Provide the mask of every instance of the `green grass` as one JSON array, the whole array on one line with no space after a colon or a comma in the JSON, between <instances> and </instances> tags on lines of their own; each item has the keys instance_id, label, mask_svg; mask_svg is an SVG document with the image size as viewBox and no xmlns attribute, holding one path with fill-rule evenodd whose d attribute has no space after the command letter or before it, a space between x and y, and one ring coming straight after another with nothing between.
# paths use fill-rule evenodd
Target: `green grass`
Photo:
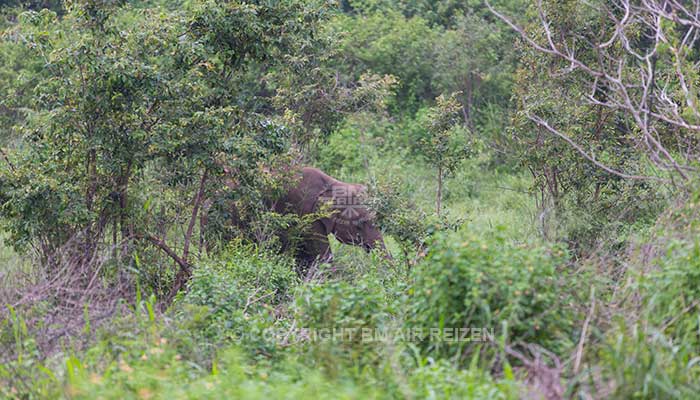
<instances>
[{"instance_id":1,"label":"green grass","mask_svg":"<svg viewBox=\"0 0 700 400\"><path fill-rule=\"evenodd\" d=\"M199 260L190 297L181 298L166 314L149 316L145 300L130 313L99 329L89 349L57 353L45 360L32 351L0 368L1 395L6 397L125 398L347 398L516 398L524 388L521 375L512 376L510 365L488 360L486 354L498 354L498 347L475 354L473 363L453 359L406 343L385 342L374 346L370 358L362 347L345 349L311 343L288 346L254 340L236 341L232 332L243 330L258 332L263 328L290 329L307 317L294 306L305 293L330 293L338 287L360 287L352 296L344 289L334 295L349 314L324 314L330 324L360 323L380 312L367 305L353 306L352 302L370 294L363 284L372 283L372 293L387 304L386 315L393 327L405 323L409 304L418 300L409 289L415 281L416 266L386 262L378 255L330 239L335 259L320 282L303 283L285 273L290 267L283 258L275 261L254 249L233 246L232 251ZM636 236L637 246L653 243L656 256L666 253L674 257L657 262L644 261L637 251L559 265L555 274L562 282L548 294L559 307L570 307L585 316L590 286L596 286L599 315L593 316L578 375L563 369L561 383L573 395L618 398L687 398L695 389L698 353L692 340L698 322L686 308L694 301L693 280L698 276L697 266L687 260L699 251L693 245L695 232L678 232L685 220L697 218L693 208L679 210L676 220L670 217ZM529 189L532 181L525 172L502 172L484 167L485 156L467 160L456 175L445 180L444 212L452 220L464 220L459 233L442 238L451 241L440 245L444 252L460 252L467 265L479 251L465 251L460 234L467 234L490 248L495 239L519 255L522 249L547 249L538 227L538 210ZM427 214L433 213L436 187L433 171L417 159L408 161L396 155L387 154L370 160L370 171L326 171L344 181L368 183L373 179L395 179L416 206ZM18 273L33 271L31 260L2 245L0 251L4 288L16 284ZM571 331L552 339L560 359L569 360L579 339L581 320L559 321ZM500 261L488 265L490 277L506 294L512 285L499 278L508 257L504 252ZM456 285L447 279L443 288L428 287L451 299ZM387 247L396 256L402 253L396 239L386 236ZM16 325L5 321L0 332L8 339ZM475 278L472 290L485 290L493 295L493 286L480 286ZM663 331L671 309L678 318ZM434 271L435 276L454 266L448 262ZM477 263L463 266L464 273L483 267ZM627 267L623 272L606 266L613 262ZM257 302L256 294L280 292ZM29 386L18 385L15 376L24 376ZM30 334L23 348L32 349ZM486 250L479 259L491 259ZM326 310L321 302L316 309Z\"/></svg>"},{"instance_id":2,"label":"green grass","mask_svg":"<svg viewBox=\"0 0 700 400\"><path fill-rule=\"evenodd\" d=\"M17 253L7 242L7 235L1 232L0 233L0 291L6 288L11 288L16 286L19 282L18 280L20 275L25 274L30 274L33 270L33 265L31 257Z\"/></svg>"}]
</instances>

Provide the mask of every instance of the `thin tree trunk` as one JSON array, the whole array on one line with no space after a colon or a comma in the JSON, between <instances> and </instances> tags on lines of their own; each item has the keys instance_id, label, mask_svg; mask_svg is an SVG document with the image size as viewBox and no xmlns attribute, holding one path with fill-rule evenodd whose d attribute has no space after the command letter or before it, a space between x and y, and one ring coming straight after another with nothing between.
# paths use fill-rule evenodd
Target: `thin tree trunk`
<instances>
[{"instance_id":1,"label":"thin tree trunk","mask_svg":"<svg viewBox=\"0 0 700 400\"><path fill-rule=\"evenodd\" d=\"M442 171L442 167L438 167L438 177L437 175L438 181L437 193L436 206L436 211L438 216L440 216L441 212L441 207L442 187L443 183L442 180L443 176Z\"/></svg>"},{"instance_id":2,"label":"thin tree trunk","mask_svg":"<svg viewBox=\"0 0 700 400\"><path fill-rule=\"evenodd\" d=\"M467 78L465 88L465 103L462 108L462 110L465 124L472 132L474 127L473 124L473 117L472 113L473 109L473 94L474 88L473 75L472 71L467 74Z\"/></svg>"},{"instance_id":3,"label":"thin tree trunk","mask_svg":"<svg viewBox=\"0 0 700 400\"><path fill-rule=\"evenodd\" d=\"M91 212L93 208L94 198L96 191L97 182L96 159L96 153L94 149L90 149L88 153L86 171L87 169L88 185L86 195L86 208Z\"/></svg>"},{"instance_id":4,"label":"thin tree trunk","mask_svg":"<svg viewBox=\"0 0 700 400\"><path fill-rule=\"evenodd\" d=\"M198 251L201 255L204 249L209 255L209 249L208 243L205 243L206 241L205 231L208 223L208 213L213 203L213 199L209 198L202 201L201 209L200 213L199 222L199 229L200 233Z\"/></svg>"},{"instance_id":5,"label":"thin tree trunk","mask_svg":"<svg viewBox=\"0 0 700 400\"><path fill-rule=\"evenodd\" d=\"M202 175L200 182L199 188L194 200L193 208L192 213L187 231L184 239L183 250L183 254L182 258L187 261L189 254L189 249L192 235L199 211L200 206L204 196L204 191L206 182L208 175L208 169L205 169Z\"/></svg>"},{"instance_id":6,"label":"thin tree trunk","mask_svg":"<svg viewBox=\"0 0 700 400\"><path fill-rule=\"evenodd\" d=\"M130 223L127 212L128 202L128 187L132 164L132 160L129 160L124 171L123 172L118 181L119 199L119 216L122 239L133 237L133 228ZM123 240L122 256L128 256L129 252L129 240Z\"/></svg>"},{"instance_id":7,"label":"thin tree trunk","mask_svg":"<svg viewBox=\"0 0 700 400\"><path fill-rule=\"evenodd\" d=\"M86 167L86 173L88 181L85 197L85 203L88 211L93 211L94 205L94 200L97 188L96 152L94 149L90 149L87 154ZM86 262L90 259L99 239L93 230L94 226L92 222L88 224L83 242L84 251L83 256L83 262Z\"/></svg>"}]
</instances>

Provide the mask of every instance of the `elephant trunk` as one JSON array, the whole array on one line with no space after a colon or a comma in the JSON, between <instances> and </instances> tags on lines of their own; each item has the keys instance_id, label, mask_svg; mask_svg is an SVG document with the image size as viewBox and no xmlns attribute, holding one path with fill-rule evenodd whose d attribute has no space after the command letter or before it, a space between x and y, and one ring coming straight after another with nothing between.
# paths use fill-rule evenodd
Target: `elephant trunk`
<instances>
[{"instance_id":1,"label":"elephant trunk","mask_svg":"<svg viewBox=\"0 0 700 400\"><path fill-rule=\"evenodd\" d=\"M368 252L372 251L374 249L379 248L382 252L382 257L387 260L394 260L391 254L386 247L385 243L380 234L377 238L375 238L364 245L365 250Z\"/></svg>"}]
</instances>

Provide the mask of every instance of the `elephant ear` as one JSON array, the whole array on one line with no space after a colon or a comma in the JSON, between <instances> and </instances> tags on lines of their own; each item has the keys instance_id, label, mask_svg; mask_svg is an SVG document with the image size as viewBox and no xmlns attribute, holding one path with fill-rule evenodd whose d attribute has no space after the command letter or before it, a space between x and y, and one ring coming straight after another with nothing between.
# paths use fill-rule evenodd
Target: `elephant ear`
<instances>
[{"instance_id":1,"label":"elephant ear","mask_svg":"<svg viewBox=\"0 0 700 400\"><path fill-rule=\"evenodd\" d=\"M324 205L331 207L334 212L332 217L337 220L354 221L361 217L366 217L367 211L364 205L366 201L367 191L367 187L360 184L349 184L340 182L330 185L320 192L316 202L315 210L320 211Z\"/></svg>"},{"instance_id":2,"label":"elephant ear","mask_svg":"<svg viewBox=\"0 0 700 400\"><path fill-rule=\"evenodd\" d=\"M368 190L367 186L360 184L348 184L347 193L347 197L352 200L349 202L355 205L359 205L364 204L367 196Z\"/></svg>"},{"instance_id":3,"label":"elephant ear","mask_svg":"<svg viewBox=\"0 0 700 400\"><path fill-rule=\"evenodd\" d=\"M328 186L318 193L316 200L313 204L313 212L318 213L322 213L328 217L322 218L322 222L328 231L331 232L333 228L332 226L327 226L328 224L332 224L332 219L338 214L334 200L332 187Z\"/></svg>"},{"instance_id":4,"label":"elephant ear","mask_svg":"<svg viewBox=\"0 0 700 400\"><path fill-rule=\"evenodd\" d=\"M328 186L321 191L318 195L313 207L313 212L329 211L331 215L320 219L320 222L323 226L327 234L332 233L335 225L334 220L335 217L338 213L335 207L332 188Z\"/></svg>"},{"instance_id":5,"label":"elephant ear","mask_svg":"<svg viewBox=\"0 0 700 400\"><path fill-rule=\"evenodd\" d=\"M343 183L334 187L332 191L333 203L333 207L336 211L334 218L340 223L349 223L356 224L359 219L363 219L367 217L367 210L365 206L367 189L364 185L354 184L347 184Z\"/></svg>"}]
</instances>

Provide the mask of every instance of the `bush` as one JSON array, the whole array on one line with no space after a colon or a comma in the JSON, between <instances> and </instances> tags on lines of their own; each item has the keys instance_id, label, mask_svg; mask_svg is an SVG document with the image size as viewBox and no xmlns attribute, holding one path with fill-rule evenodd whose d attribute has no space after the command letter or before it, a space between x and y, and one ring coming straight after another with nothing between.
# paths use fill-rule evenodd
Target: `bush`
<instances>
[{"instance_id":1,"label":"bush","mask_svg":"<svg viewBox=\"0 0 700 400\"><path fill-rule=\"evenodd\" d=\"M647 325L648 321L642 321L628 325L623 318L618 318L614 326L606 332L601 344L595 353L597 368L580 378L582 382L589 380L596 385L592 388L583 388L600 393L593 393L597 398L640 399L683 399L696 398L700 390L700 368L697 347L693 349L686 341L697 335L697 331L683 337L677 337L665 334L656 327ZM683 319L698 319L695 312L692 317Z\"/></svg>"},{"instance_id":2,"label":"bush","mask_svg":"<svg viewBox=\"0 0 700 400\"><path fill-rule=\"evenodd\" d=\"M345 367L354 366L358 371L379 361L382 343L362 341L362 329L369 329L373 332L389 329L390 320L393 310L391 303L376 280L362 279L355 283L341 282L332 282L306 285L297 296L296 309L296 318L297 326L319 334L317 338L311 337L309 343L301 348L315 361L319 363L332 377ZM336 337L320 337L327 331L332 336L335 329Z\"/></svg>"},{"instance_id":3,"label":"bush","mask_svg":"<svg viewBox=\"0 0 700 400\"><path fill-rule=\"evenodd\" d=\"M513 342L535 342L548 348L559 347L558 339L565 338L572 324L566 305L566 295L557 290L559 269L565 259L565 253L562 249L521 244L517 245L505 241L502 236L496 235L491 239L480 238L463 230L453 233L440 233L431 240L428 255L413 271L413 283L409 293L409 313L407 322L413 327L449 329L470 328L487 329L499 336L505 332L496 333L496 329L506 323L508 339ZM468 354L464 341L434 341L421 343L428 349L444 355L463 357Z\"/></svg>"},{"instance_id":4,"label":"bush","mask_svg":"<svg viewBox=\"0 0 700 400\"><path fill-rule=\"evenodd\" d=\"M13 307L6 305L7 309L0 310L0 336L0 398L32 399L37 398L58 398L59 392L55 386L55 378L45 366L42 354L35 339L29 332L28 326L22 316Z\"/></svg>"},{"instance_id":5,"label":"bush","mask_svg":"<svg viewBox=\"0 0 700 400\"><path fill-rule=\"evenodd\" d=\"M602 346L595 352L606 382L600 385L611 387L614 395L619 398L693 398L698 394L700 374L700 324L697 308L700 303L700 244L698 240L700 213L699 196L697 192L690 200L679 206L673 207L662 216L651 231L651 235L637 243L639 255L627 260L627 284L623 289L625 313L616 318L611 328L605 332Z\"/></svg>"},{"instance_id":6,"label":"bush","mask_svg":"<svg viewBox=\"0 0 700 400\"><path fill-rule=\"evenodd\" d=\"M342 126L331 134L318 146L315 161L319 168L339 179L359 178L363 180L368 179L365 174L369 173L367 166L374 166L388 158L391 162L395 162L394 158L398 158L401 150L394 141L392 130L396 129L393 123L380 115L368 113L359 113L349 117Z\"/></svg>"},{"instance_id":7,"label":"bush","mask_svg":"<svg viewBox=\"0 0 700 400\"><path fill-rule=\"evenodd\" d=\"M296 284L298 278L294 270L294 262L290 259L261 251L252 246L236 245L213 260L206 260L194 269L187 293L178 300L175 307L183 329L193 331L193 340L200 341L193 346L211 349L227 342L240 341L244 348L258 354L271 354L274 350L274 343L267 343L262 331L276 322L275 308L290 300L290 291ZM189 337L191 335L180 335L180 339Z\"/></svg>"},{"instance_id":8,"label":"bush","mask_svg":"<svg viewBox=\"0 0 700 400\"><path fill-rule=\"evenodd\" d=\"M263 365L250 363L235 346L229 346L221 351L216 361L209 370L198 369L180 359L180 355L163 340L146 348L141 357L119 358L100 368L92 367L88 361L70 357L66 360L67 382L63 389L66 397L78 399L109 398L170 398L177 399L226 398L249 399L284 398L337 398L346 399L379 397L374 390L354 382L340 382L329 380L316 371L292 363L282 362L278 369L271 369Z\"/></svg>"},{"instance_id":9,"label":"bush","mask_svg":"<svg viewBox=\"0 0 700 400\"><path fill-rule=\"evenodd\" d=\"M362 133L355 127L346 125L331 134L319 149L318 160L319 167L326 171L333 171L333 173L342 175L355 174L363 170L363 158L375 158L374 146L363 145L361 137Z\"/></svg>"},{"instance_id":10,"label":"bush","mask_svg":"<svg viewBox=\"0 0 700 400\"><path fill-rule=\"evenodd\" d=\"M513 399L517 398L514 385L507 381L497 383L487 374L473 367L467 370L459 370L443 360L441 360L415 369L410 378L410 386L416 398L484 399Z\"/></svg>"},{"instance_id":11,"label":"bush","mask_svg":"<svg viewBox=\"0 0 700 400\"><path fill-rule=\"evenodd\" d=\"M416 206L408 194L409 190L401 186L401 182L395 181L381 181L371 188L371 195L367 205L375 212L378 223L384 232L392 236L399 244L407 262L411 263L416 262L411 257L423 251L426 240L432 235L440 231L457 229L464 221L460 218L428 214Z\"/></svg>"}]
</instances>

